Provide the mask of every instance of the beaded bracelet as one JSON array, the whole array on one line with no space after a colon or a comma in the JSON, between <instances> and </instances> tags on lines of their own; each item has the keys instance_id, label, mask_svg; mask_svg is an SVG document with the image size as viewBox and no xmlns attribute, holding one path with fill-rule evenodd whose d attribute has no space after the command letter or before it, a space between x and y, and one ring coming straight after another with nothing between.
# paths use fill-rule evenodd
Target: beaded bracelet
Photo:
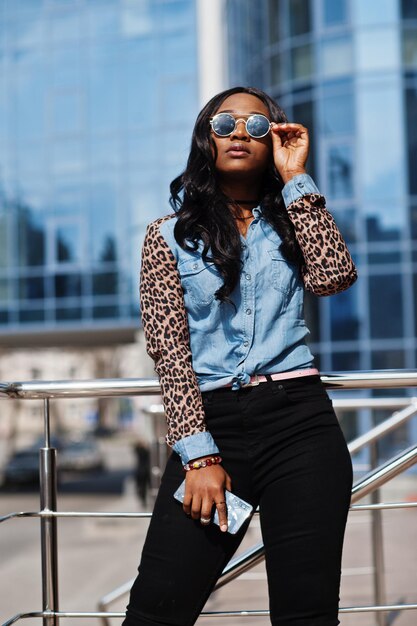
<instances>
[{"instance_id":1,"label":"beaded bracelet","mask_svg":"<svg viewBox=\"0 0 417 626\"><path fill-rule=\"evenodd\" d=\"M222 462L222 458L219 456L214 456L199 461L191 462L193 463L188 463L183 466L183 469L186 471L203 468L207 466L218 464Z\"/></svg>"}]
</instances>

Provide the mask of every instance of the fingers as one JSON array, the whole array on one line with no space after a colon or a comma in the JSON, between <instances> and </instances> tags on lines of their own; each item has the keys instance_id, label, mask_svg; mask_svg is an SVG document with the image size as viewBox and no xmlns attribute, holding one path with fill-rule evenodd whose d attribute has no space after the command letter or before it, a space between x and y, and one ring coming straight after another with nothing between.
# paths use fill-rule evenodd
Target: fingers
<instances>
[{"instance_id":1,"label":"fingers","mask_svg":"<svg viewBox=\"0 0 417 626\"><path fill-rule=\"evenodd\" d=\"M191 493L186 492L184 496L183 505L183 509L185 514L189 516L191 515L191 508L192 498L193 500Z\"/></svg>"},{"instance_id":2,"label":"fingers","mask_svg":"<svg viewBox=\"0 0 417 626\"><path fill-rule=\"evenodd\" d=\"M200 497L196 494L194 494L192 499L191 510L191 515L192 519L196 520L200 519L201 515L201 508L202 502Z\"/></svg>"},{"instance_id":3,"label":"fingers","mask_svg":"<svg viewBox=\"0 0 417 626\"><path fill-rule=\"evenodd\" d=\"M184 513L204 525L210 524L212 520L214 506L216 506L219 512L219 524L222 531L227 531L227 515L225 499L225 488L231 491L232 483L230 477L224 469L218 464L196 470L187 472L183 505Z\"/></svg>"},{"instance_id":4,"label":"fingers","mask_svg":"<svg viewBox=\"0 0 417 626\"><path fill-rule=\"evenodd\" d=\"M276 123L272 128L272 135L275 140L282 145L286 146L287 142L291 143L291 140L294 139L308 140L308 132L307 128L300 124L294 123Z\"/></svg>"},{"instance_id":5,"label":"fingers","mask_svg":"<svg viewBox=\"0 0 417 626\"><path fill-rule=\"evenodd\" d=\"M308 129L304 126L302 124L296 123L284 122L286 123L274 123L272 127L272 130L276 131L283 130L281 131L292 132L299 132L303 134L308 133Z\"/></svg>"},{"instance_id":6,"label":"fingers","mask_svg":"<svg viewBox=\"0 0 417 626\"><path fill-rule=\"evenodd\" d=\"M224 492L219 492L216 498L207 497L202 499L196 494L184 497L183 508L185 513L195 520L199 520L202 525L209 525L212 521L212 516L213 504L217 508L219 520L219 526L222 531L226 532L228 528L227 513L227 507ZM229 485L231 488L231 482L229 477Z\"/></svg>"},{"instance_id":7,"label":"fingers","mask_svg":"<svg viewBox=\"0 0 417 626\"><path fill-rule=\"evenodd\" d=\"M219 525L222 532L226 532L228 528L227 513L227 507L224 498L221 500L216 502L216 506L218 514L219 520Z\"/></svg>"},{"instance_id":8,"label":"fingers","mask_svg":"<svg viewBox=\"0 0 417 626\"><path fill-rule=\"evenodd\" d=\"M207 525L211 523L212 519L212 514L213 502L207 499L205 499L202 504L201 509L200 521L202 525Z\"/></svg>"}]
</instances>

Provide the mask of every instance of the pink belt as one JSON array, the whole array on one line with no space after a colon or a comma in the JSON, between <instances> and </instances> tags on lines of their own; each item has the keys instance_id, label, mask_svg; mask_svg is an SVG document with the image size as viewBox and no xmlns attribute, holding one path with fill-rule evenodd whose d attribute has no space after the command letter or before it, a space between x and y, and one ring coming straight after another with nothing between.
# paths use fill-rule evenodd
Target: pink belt
<instances>
[{"instance_id":1,"label":"pink belt","mask_svg":"<svg viewBox=\"0 0 417 626\"><path fill-rule=\"evenodd\" d=\"M304 376L319 375L319 371L315 368L311 368L309 369L305 369L286 372L272 374L268 375L268 379L265 375L260 375L256 374L250 378L250 382L241 385L242 389L244 387L256 386L263 382L267 382L269 378L273 380L278 380L294 378L302 377ZM224 387L231 387L233 383L228 383L230 384L224 385Z\"/></svg>"}]
</instances>

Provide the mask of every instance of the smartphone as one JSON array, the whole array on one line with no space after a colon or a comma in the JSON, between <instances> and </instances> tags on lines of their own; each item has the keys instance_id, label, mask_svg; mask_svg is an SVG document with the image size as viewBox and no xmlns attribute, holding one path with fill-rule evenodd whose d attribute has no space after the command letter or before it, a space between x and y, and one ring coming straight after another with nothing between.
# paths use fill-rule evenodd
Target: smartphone
<instances>
[{"instance_id":1,"label":"smartphone","mask_svg":"<svg viewBox=\"0 0 417 626\"><path fill-rule=\"evenodd\" d=\"M229 491L225 489L225 499L227 508L228 528L228 532L232 534L236 534L242 525L251 514L254 508L248 503ZM174 493L174 498L182 503L184 499L185 489L185 479ZM212 521L219 526L218 512L216 508Z\"/></svg>"}]
</instances>

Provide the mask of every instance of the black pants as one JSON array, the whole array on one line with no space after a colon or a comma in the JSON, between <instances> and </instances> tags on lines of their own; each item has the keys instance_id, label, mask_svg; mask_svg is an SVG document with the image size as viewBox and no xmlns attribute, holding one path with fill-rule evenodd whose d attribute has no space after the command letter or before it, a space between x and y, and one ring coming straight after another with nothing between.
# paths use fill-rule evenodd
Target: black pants
<instances>
[{"instance_id":1,"label":"black pants","mask_svg":"<svg viewBox=\"0 0 417 626\"><path fill-rule=\"evenodd\" d=\"M273 626L337 626L342 548L352 484L352 464L345 440L330 401L318 375L270 382L236 391L226 388L203 393L207 424L221 452L224 468L231 475L233 492L260 509L261 527L265 549L271 617ZM132 588L124 626L148 626L163 625L190 626L195 622L220 574L243 538L248 523L235 535L221 532L216 525L205 526L187 517L172 495L185 476L179 457L174 453L168 461L143 550L138 576Z\"/></svg>"}]
</instances>

